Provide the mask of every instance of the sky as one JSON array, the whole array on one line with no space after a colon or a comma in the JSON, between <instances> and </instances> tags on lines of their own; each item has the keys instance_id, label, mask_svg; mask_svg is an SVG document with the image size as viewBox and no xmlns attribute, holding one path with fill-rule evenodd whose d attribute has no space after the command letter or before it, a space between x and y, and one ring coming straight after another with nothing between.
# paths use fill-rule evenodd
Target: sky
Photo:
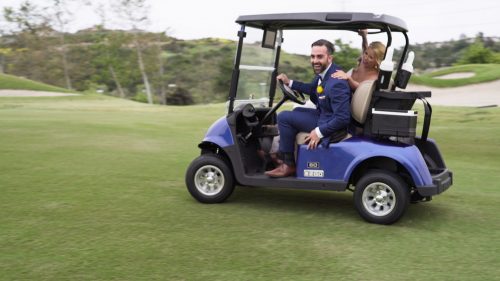
<instances>
[{"instance_id":1,"label":"sky","mask_svg":"<svg viewBox=\"0 0 500 281\"><path fill-rule=\"evenodd\" d=\"M213 0L148 0L150 8L149 23L142 28L153 31L167 31L168 35L181 39L196 39L209 37L236 40L236 33L239 28L235 21L238 16L255 14L303 12L369 12L377 14L386 14L400 18L406 21L409 31L410 43L419 43L457 39L462 35L473 37L479 32L483 32L485 36L500 36L500 0L477 0L473 1L457 0L380 0L376 1L356 0ZM92 8L77 4L78 13L75 13L69 31L73 31L89 27L100 22L99 18ZM287 51L306 54L309 50L309 44L297 44L290 44ZM106 24L110 27L120 27L121 22L109 12ZM0 9L7 6L18 7L22 0L0 0ZM340 37L345 42L352 42L357 40L357 34ZM311 34L309 38L304 38L304 42L313 42L320 34ZM32 0L32 2L42 6L52 1L49 0ZM94 3L108 4L112 0L93 0ZM79 3L84 1L75 1Z\"/></svg>"}]
</instances>

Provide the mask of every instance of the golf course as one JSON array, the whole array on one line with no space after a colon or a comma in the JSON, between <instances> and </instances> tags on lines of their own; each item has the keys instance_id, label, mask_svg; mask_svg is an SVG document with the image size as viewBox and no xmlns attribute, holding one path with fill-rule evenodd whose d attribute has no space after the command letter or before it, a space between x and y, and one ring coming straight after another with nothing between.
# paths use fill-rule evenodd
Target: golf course
<instances>
[{"instance_id":1,"label":"golf course","mask_svg":"<svg viewBox=\"0 0 500 281\"><path fill-rule=\"evenodd\" d=\"M500 109L496 107L485 108L434 106L430 137L437 140L447 165L454 172L454 184L449 190L425 203L412 204L399 222L389 226L370 224L362 220L354 209L351 192L300 191L283 189L238 187L224 204L201 204L194 200L185 189L184 174L187 166L200 152L197 146L213 121L225 114L225 104L185 106L169 106L149 105L96 94L82 94L77 96L43 97L0 97L0 280L499 280L500 272L499 168L500 160Z\"/></svg>"}]
</instances>

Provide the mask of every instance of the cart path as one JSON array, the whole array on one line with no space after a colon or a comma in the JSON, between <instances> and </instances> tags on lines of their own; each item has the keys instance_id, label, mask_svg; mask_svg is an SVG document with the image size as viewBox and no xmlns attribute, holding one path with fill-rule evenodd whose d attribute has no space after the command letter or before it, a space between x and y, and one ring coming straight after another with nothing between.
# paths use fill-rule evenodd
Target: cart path
<instances>
[{"instance_id":1,"label":"cart path","mask_svg":"<svg viewBox=\"0 0 500 281\"><path fill-rule=\"evenodd\" d=\"M43 91L21 90L0 90L0 97L37 97L58 96L77 96L81 94L71 93L65 93L55 92Z\"/></svg>"},{"instance_id":2,"label":"cart path","mask_svg":"<svg viewBox=\"0 0 500 281\"><path fill-rule=\"evenodd\" d=\"M436 88L418 85L409 84L405 91L432 91L432 97L428 99L431 105L458 106L478 107L493 106L500 106L500 79L492 82L471 85L451 88ZM0 90L0 97L32 97L55 96L74 96L80 94L70 93L63 93L39 91L19 90Z\"/></svg>"},{"instance_id":3,"label":"cart path","mask_svg":"<svg viewBox=\"0 0 500 281\"><path fill-rule=\"evenodd\" d=\"M460 106L476 107L495 106L500 106L500 80L495 80L497 81L451 88L436 88L418 85L409 84L405 91L432 91L432 96L428 100L431 105Z\"/></svg>"}]
</instances>

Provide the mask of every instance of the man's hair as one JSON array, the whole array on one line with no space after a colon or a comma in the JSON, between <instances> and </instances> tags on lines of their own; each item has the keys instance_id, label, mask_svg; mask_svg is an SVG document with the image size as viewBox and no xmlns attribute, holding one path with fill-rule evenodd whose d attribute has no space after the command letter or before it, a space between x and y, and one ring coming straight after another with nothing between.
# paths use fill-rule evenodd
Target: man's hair
<instances>
[{"instance_id":1,"label":"man's hair","mask_svg":"<svg viewBox=\"0 0 500 281\"><path fill-rule=\"evenodd\" d=\"M311 47L318 46L325 46L329 55L333 55L334 51L334 46L330 41L323 39L319 39L321 40L318 40L313 43L312 43Z\"/></svg>"}]
</instances>

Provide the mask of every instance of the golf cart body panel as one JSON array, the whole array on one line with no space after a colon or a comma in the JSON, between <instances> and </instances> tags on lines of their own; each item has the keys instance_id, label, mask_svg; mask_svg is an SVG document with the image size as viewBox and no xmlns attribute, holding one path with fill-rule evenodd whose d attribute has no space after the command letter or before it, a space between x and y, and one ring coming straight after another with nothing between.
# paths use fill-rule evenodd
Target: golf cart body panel
<instances>
[{"instance_id":1,"label":"golf cart body panel","mask_svg":"<svg viewBox=\"0 0 500 281\"><path fill-rule=\"evenodd\" d=\"M202 203L220 203L227 199L236 185L258 187L271 187L293 189L340 191L353 190L356 208L362 217L369 222L388 224L395 222L401 217L409 202L430 201L431 197L448 189L453 183L453 174L446 166L437 144L428 137L432 112L432 108L425 98L431 97L431 92L406 92L395 88L405 89L409 74L400 75L409 44L406 22L396 17L366 13L289 13L285 14L250 15L240 16L236 21L240 26L238 43L233 68L227 106L227 115L214 122L199 145L202 154L191 163L186 172L186 184L192 196ZM380 76L370 87L362 111L363 121L359 121L352 115L351 129L352 136L339 142L309 150L305 144L296 144L296 176L277 178L268 177L264 173L273 164L268 155L279 133L277 129L277 110L288 100L299 101L294 94L276 81L279 69L281 48L284 30L345 30L355 32L363 28L387 35L386 54L391 44L393 32L403 34L406 43L395 71L394 83L390 86L381 82L388 78ZM247 45L243 44L247 34L246 26L263 33L261 45L253 43ZM418 113L412 109L416 100L420 100L424 108L421 136L415 135ZM276 88L283 90L283 98L274 105ZM259 48L266 53L266 57L255 55ZM249 59L245 57L244 49L248 51ZM353 102L350 109L357 108ZM361 97L356 92L352 97ZM392 80L392 70L388 76Z\"/></svg>"},{"instance_id":2,"label":"golf cart body panel","mask_svg":"<svg viewBox=\"0 0 500 281\"><path fill-rule=\"evenodd\" d=\"M423 159L418 149L414 146L394 143L378 142L368 139L355 137L335 144L330 144L328 148L320 148L313 150L308 150L306 145L301 145L298 152L297 177L305 179L310 178L316 178L341 180L348 182L351 177L354 170L367 160L375 158L385 158L390 159L401 165L410 175L415 186L424 186L432 184L432 178Z\"/></svg>"},{"instance_id":3,"label":"golf cart body panel","mask_svg":"<svg viewBox=\"0 0 500 281\"><path fill-rule=\"evenodd\" d=\"M228 147L226 146L234 145L234 139L229 127L226 117L222 117L212 124L212 126L208 130L202 142L212 143L221 148Z\"/></svg>"}]
</instances>

